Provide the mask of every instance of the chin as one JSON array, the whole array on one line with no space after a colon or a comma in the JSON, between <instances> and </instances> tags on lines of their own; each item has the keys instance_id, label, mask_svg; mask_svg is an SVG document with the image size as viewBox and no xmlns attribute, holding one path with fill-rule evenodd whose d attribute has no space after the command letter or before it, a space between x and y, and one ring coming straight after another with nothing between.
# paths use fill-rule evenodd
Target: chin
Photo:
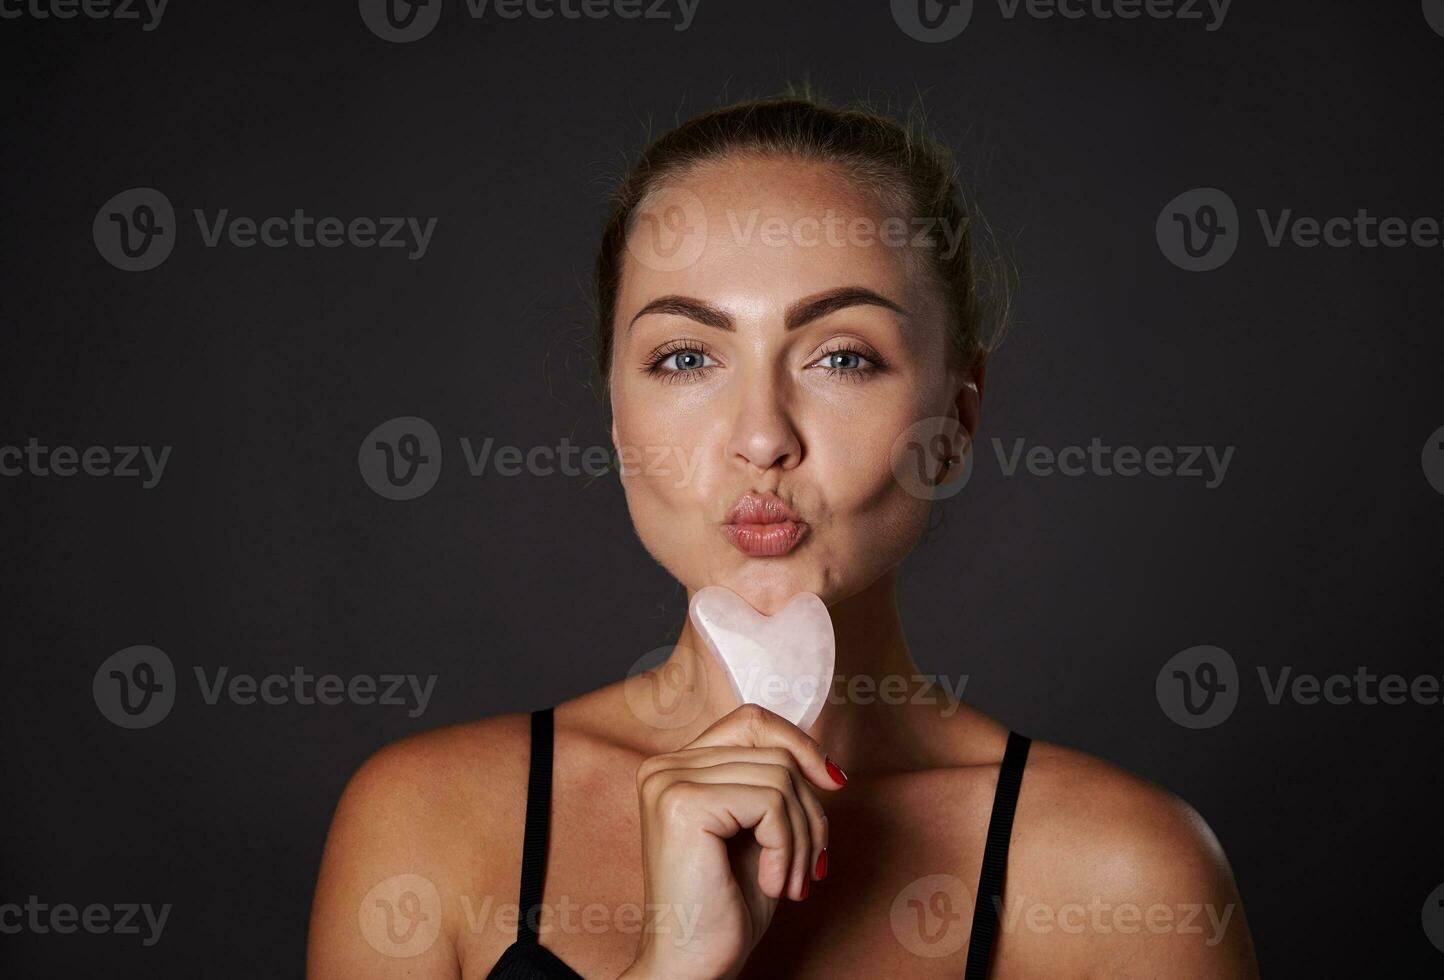
<instances>
[{"instance_id":1,"label":"chin","mask_svg":"<svg viewBox=\"0 0 1444 980\"><path fill-rule=\"evenodd\" d=\"M852 582L852 575L839 575L839 570L824 565L803 554L761 559L737 555L739 561L714 576L689 585L694 591L708 585L719 585L731 589L764 615L774 615L798 592L813 592L828 606L860 590L863 584Z\"/></svg>"}]
</instances>

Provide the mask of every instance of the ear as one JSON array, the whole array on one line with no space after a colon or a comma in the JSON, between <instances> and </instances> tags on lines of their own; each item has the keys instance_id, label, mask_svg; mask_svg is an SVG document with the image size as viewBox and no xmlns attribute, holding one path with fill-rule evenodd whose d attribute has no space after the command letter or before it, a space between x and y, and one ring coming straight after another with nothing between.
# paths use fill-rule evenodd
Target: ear
<instances>
[{"instance_id":1,"label":"ear","mask_svg":"<svg viewBox=\"0 0 1444 980\"><path fill-rule=\"evenodd\" d=\"M972 366L966 370L962 377L955 403L960 424L966 432L970 445L980 424L982 396L984 391L987 363L987 354L980 350L975 357Z\"/></svg>"}]
</instances>

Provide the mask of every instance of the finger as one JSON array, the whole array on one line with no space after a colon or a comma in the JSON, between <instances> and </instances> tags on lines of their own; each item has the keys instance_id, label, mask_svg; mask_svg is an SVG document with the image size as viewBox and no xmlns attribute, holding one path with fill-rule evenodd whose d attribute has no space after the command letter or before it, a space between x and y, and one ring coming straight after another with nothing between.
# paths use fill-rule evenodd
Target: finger
<instances>
[{"instance_id":1,"label":"finger","mask_svg":"<svg viewBox=\"0 0 1444 980\"><path fill-rule=\"evenodd\" d=\"M690 743L687 748L727 745L756 746L776 746L788 749L795 757L803 774L812 785L829 791L839 789L847 779L835 763L829 769L829 759L819 744L799 728L766 708L748 702L725 715Z\"/></svg>"},{"instance_id":2,"label":"finger","mask_svg":"<svg viewBox=\"0 0 1444 980\"><path fill-rule=\"evenodd\" d=\"M806 856L806 871L812 880L818 880L814 872L818 865L821 851L828 847L829 834L825 810L814 789L802 773L795 757L789 750L776 747L729 746L710 746L684 749L655 758L668 769L690 769L700 770L705 767L715 768L728 762L737 761L786 767L792 775L794 787L808 822L811 850Z\"/></svg>"},{"instance_id":3,"label":"finger","mask_svg":"<svg viewBox=\"0 0 1444 980\"><path fill-rule=\"evenodd\" d=\"M741 749L735 747L721 751L730 752L749 751L770 757L766 762L749 762L725 758L714 765L663 771L655 777L665 782L684 781L712 784L742 784L768 786L783 792L793 836L787 891L789 896L799 901L805 898L817 856L823 846L818 836L822 831L821 807L812 791L798 775L795 766L777 761L779 757L792 758L785 750ZM811 808L819 814L814 821L803 795L810 798Z\"/></svg>"},{"instance_id":4,"label":"finger","mask_svg":"<svg viewBox=\"0 0 1444 980\"><path fill-rule=\"evenodd\" d=\"M724 840L734 837L744 829L750 829L761 851L758 863L758 887L768 898L779 899L787 889L792 863L793 827L787 815L786 795L775 787L750 784L712 784L679 780L664 788L656 799L661 814L690 822Z\"/></svg>"}]
</instances>

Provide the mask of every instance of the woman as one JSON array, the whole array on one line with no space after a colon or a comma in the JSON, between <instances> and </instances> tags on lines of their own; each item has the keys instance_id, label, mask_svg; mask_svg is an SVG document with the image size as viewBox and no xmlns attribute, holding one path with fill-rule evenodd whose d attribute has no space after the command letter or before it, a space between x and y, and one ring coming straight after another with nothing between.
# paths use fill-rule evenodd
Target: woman
<instances>
[{"instance_id":1,"label":"woman","mask_svg":"<svg viewBox=\"0 0 1444 980\"><path fill-rule=\"evenodd\" d=\"M1228 863L1207 826L1183 801L1104 762L1059 746L1030 742L972 708L932 697L868 697L840 684L808 732L755 705L737 706L727 679L687 620L662 667L538 712L498 716L405 739L380 751L351 779L332 822L315 901L308 959L311 977L864 977L1255 976L1252 946ZM925 530L932 501L956 485L979 415L991 335L968 214L943 148L878 115L788 98L743 104L698 117L654 142L619 190L597 262L598 346L630 515L647 551L688 589L725 585L768 616L801 591L821 596L833 620L838 678L917 678L894 597L899 564Z\"/></svg>"}]
</instances>

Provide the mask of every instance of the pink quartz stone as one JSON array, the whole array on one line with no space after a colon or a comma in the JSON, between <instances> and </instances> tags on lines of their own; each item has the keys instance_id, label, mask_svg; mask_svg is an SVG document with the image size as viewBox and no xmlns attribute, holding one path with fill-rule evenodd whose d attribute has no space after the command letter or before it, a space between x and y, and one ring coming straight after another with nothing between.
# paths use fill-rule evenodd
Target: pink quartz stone
<instances>
[{"instance_id":1,"label":"pink quartz stone","mask_svg":"<svg viewBox=\"0 0 1444 980\"><path fill-rule=\"evenodd\" d=\"M798 592L772 617L764 616L729 588L710 585L698 591L691 600L689 611L692 623L728 677L738 703L756 703L772 711L806 731L814 724L825 703L832 683L835 658L835 638L828 610L817 594Z\"/></svg>"}]
</instances>

